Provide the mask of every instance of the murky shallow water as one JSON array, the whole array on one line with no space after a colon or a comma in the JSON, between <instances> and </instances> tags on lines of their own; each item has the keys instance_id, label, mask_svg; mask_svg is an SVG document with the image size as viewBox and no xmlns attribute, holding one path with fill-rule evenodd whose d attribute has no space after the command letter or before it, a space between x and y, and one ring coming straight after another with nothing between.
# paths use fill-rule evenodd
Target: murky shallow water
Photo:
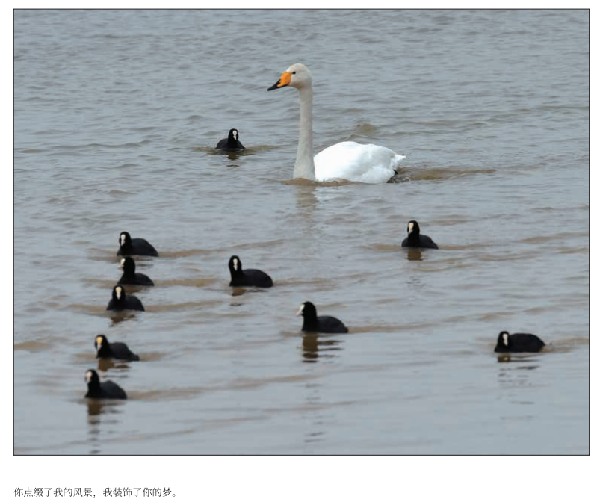
<instances>
[{"instance_id":1,"label":"murky shallow water","mask_svg":"<svg viewBox=\"0 0 600 502\"><path fill-rule=\"evenodd\" d=\"M15 18L15 178L14 450L16 454L317 453L588 453L589 447L589 85L587 12L415 11L349 12L17 11ZM345 139L381 144L407 156L403 172L411 181L394 185L290 183L297 139L298 102L294 91L265 92L281 71L298 60L307 63L315 78L315 146L319 149ZM147 312L112 318L104 310L119 274L116 251L121 230L150 239L162 256L138 261L138 270L152 277L157 287L136 291ZM97 367L92 342L98 332L129 344L143 362L102 366L101 376L122 384L131 399L124 403L85 402L84 372ZM492 350L501 329L534 331L550 345L546 353L499 359ZM347 335L303 335L295 311L308 299L323 313L340 317L351 330ZM236 253L247 268L264 268L277 283L271 291L231 290L227 262ZM441 246L439 251L408 252L399 248L411 217ZM240 156L214 155L210 148L234 126L249 151ZM300 20L309 28L304 38L289 46L280 36Z\"/></svg>"}]
</instances>

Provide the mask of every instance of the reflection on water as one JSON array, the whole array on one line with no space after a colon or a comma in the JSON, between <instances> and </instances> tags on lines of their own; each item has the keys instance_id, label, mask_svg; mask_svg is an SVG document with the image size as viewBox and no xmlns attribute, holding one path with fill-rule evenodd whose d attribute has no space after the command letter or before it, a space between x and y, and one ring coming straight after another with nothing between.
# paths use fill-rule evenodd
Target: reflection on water
<instances>
[{"instance_id":1,"label":"reflection on water","mask_svg":"<svg viewBox=\"0 0 600 502\"><path fill-rule=\"evenodd\" d=\"M323 402L320 391L322 385L319 383L310 382L305 385L306 391L306 411L302 414L309 420L310 424L307 428L304 441L307 444L323 441L325 438L327 426L323 410L327 408L323 406Z\"/></svg>"},{"instance_id":2,"label":"reflection on water","mask_svg":"<svg viewBox=\"0 0 600 502\"><path fill-rule=\"evenodd\" d=\"M241 157L254 155L259 152L268 151L278 147L267 145L260 145L249 148L245 148L244 150L234 151L225 151L210 147L201 146L197 147L193 147L193 152L203 152L208 154L217 156L221 155L226 157L230 160L236 160Z\"/></svg>"},{"instance_id":3,"label":"reflection on water","mask_svg":"<svg viewBox=\"0 0 600 502\"><path fill-rule=\"evenodd\" d=\"M241 157L241 153L237 152L223 152L228 158L229 160L233 161L238 159ZM227 164L227 167L239 167L239 164Z\"/></svg>"},{"instance_id":4,"label":"reflection on water","mask_svg":"<svg viewBox=\"0 0 600 502\"><path fill-rule=\"evenodd\" d=\"M310 259L318 250L316 241L318 234L315 228L315 220L314 216L318 201L316 194L317 189L312 185L300 185L293 187L295 199L296 213L293 218L298 221L297 228L297 233L301 236L303 243L301 250L301 257L306 260Z\"/></svg>"},{"instance_id":5,"label":"reflection on water","mask_svg":"<svg viewBox=\"0 0 600 502\"><path fill-rule=\"evenodd\" d=\"M312 215L316 207L317 203L317 197L315 194L315 189L314 185L307 186L303 185L298 185L294 191L296 202L296 207L298 210L298 214L305 216Z\"/></svg>"},{"instance_id":6,"label":"reflection on water","mask_svg":"<svg viewBox=\"0 0 600 502\"><path fill-rule=\"evenodd\" d=\"M473 169L451 168L430 168L426 169L421 169L410 173L410 179L414 181L425 180L445 180L462 176L484 174L491 174L496 171L493 169Z\"/></svg>"},{"instance_id":7,"label":"reflection on water","mask_svg":"<svg viewBox=\"0 0 600 502\"><path fill-rule=\"evenodd\" d=\"M104 400L100 399L92 399L86 398L87 409L88 415L88 423L93 424L99 423L97 419L90 418L98 415L102 412L104 405Z\"/></svg>"},{"instance_id":8,"label":"reflection on water","mask_svg":"<svg viewBox=\"0 0 600 502\"><path fill-rule=\"evenodd\" d=\"M95 399L86 399L87 409L88 437L89 455L97 455L101 453L100 440L100 415L103 411L104 404L103 400Z\"/></svg>"},{"instance_id":9,"label":"reflection on water","mask_svg":"<svg viewBox=\"0 0 600 502\"><path fill-rule=\"evenodd\" d=\"M122 322L126 320L133 319L135 318L135 312L131 311L111 312L110 315L111 322L111 326L115 326Z\"/></svg>"},{"instance_id":10,"label":"reflection on water","mask_svg":"<svg viewBox=\"0 0 600 502\"><path fill-rule=\"evenodd\" d=\"M268 293L271 288L263 288L251 286L245 287L231 287L231 296L236 297L241 296L245 294L263 294ZM239 303L231 303L231 305L237 306L242 305Z\"/></svg>"},{"instance_id":11,"label":"reflection on water","mask_svg":"<svg viewBox=\"0 0 600 502\"><path fill-rule=\"evenodd\" d=\"M89 445L90 449L89 454L94 455L101 454L101 427L103 420L101 417L121 413L120 407L124 405L124 401L114 400L94 399L86 398ZM106 425L112 425L108 428L109 432L118 420L116 419L105 420Z\"/></svg>"},{"instance_id":12,"label":"reflection on water","mask_svg":"<svg viewBox=\"0 0 600 502\"><path fill-rule=\"evenodd\" d=\"M341 340L339 340L328 338L324 339L317 333L307 333L303 335L303 362L317 362L319 356L322 358L330 358L335 357L335 354L328 353L330 351L337 351L342 350Z\"/></svg>"},{"instance_id":13,"label":"reflection on water","mask_svg":"<svg viewBox=\"0 0 600 502\"><path fill-rule=\"evenodd\" d=\"M284 185L291 185L311 187L336 187L353 184L357 183L345 180L326 181L320 182L302 178L293 178L280 182Z\"/></svg>"},{"instance_id":14,"label":"reflection on water","mask_svg":"<svg viewBox=\"0 0 600 502\"><path fill-rule=\"evenodd\" d=\"M511 363L509 364L503 364L499 367L498 378L503 387L520 387L530 385L530 373L539 367L539 356L533 355L507 354L500 354L498 357L498 363Z\"/></svg>"},{"instance_id":15,"label":"reflection on water","mask_svg":"<svg viewBox=\"0 0 600 502\"><path fill-rule=\"evenodd\" d=\"M85 398L87 406L88 418L88 423L93 424L99 423L99 419L92 418L103 414L108 415L121 412L120 407L125 405L126 400L107 399L99 399Z\"/></svg>"},{"instance_id":16,"label":"reflection on water","mask_svg":"<svg viewBox=\"0 0 600 502\"><path fill-rule=\"evenodd\" d=\"M537 354L527 353L506 353L502 354L498 354L498 362L509 362L520 363L533 361L537 361L541 357ZM524 368L528 369L530 367L522 366L514 366L517 368Z\"/></svg>"},{"instance_id":17,"label":"reflection on water","mask_svg":"<svg viewBox=\"0 0 600 502\"><path fill-rule=\"evenodd\" d=\"M422 251L419 249L412 248L408 248L407 257L409 261L422 261Z\"/></svg>"},{"instance_id":18,"label":"reflection on water","mask_svg":"<svg viewBox=\"0 0 600 502\"><path fill-rule=\"evenodd\" d=\"M115 361L111 359L99 358L98 361L98 370L101 372L106 372L111 369L122 369L129 368L129 363L119 361Z\"/></svg>"}]
</instances>

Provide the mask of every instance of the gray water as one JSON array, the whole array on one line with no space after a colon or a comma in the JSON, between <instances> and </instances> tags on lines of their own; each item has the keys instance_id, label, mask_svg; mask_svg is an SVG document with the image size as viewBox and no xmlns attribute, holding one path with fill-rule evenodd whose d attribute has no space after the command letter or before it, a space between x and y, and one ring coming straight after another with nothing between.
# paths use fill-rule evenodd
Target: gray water
<instances>
[{"instance_id":1,"label":"gray water","mask_svg":"<svg viewBox=\"0 0 600 502\"><path fill-rule=\"evenodd\" d=\"M18 454L215 454L219 453L584 454L589 452L589 17L586 11L15 11L14 22L14 452ZM410 182L377 185L290 183L298 137L299 97L294 89L265 92L289 65L303 61L313 72L315 151L346 139L382 145L407 156L401 172ZM118 235L124 229L153 243L162 256L136 262L157 284L137 292L147 311L113 319L104 310L120 273L116 256ZM498 358L493 347L502 329L537 333L548 345L543 353ZM307 299L316 304L320 314L339 316L350 329L347 335L302 335L298 306ZM227 261L238 253L245 267L265 269L276 282L272 290L231 290ZM127 343L144 361L98 367L92 343L96 333ZM130 397L126 402L86 402L84 374L89 367L123 386ZM442 249L408 253L399 247L412 217ZM211 148L235 126L248 150L241 156L216 155Z\"/></svg>"}]
</instances>

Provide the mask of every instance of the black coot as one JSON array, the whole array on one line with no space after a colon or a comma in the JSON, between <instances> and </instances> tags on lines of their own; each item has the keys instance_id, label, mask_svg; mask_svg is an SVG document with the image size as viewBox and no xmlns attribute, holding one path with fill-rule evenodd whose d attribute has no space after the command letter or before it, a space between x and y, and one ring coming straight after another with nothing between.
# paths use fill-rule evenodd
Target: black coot
<instances>
[{"instance_id":1,"label":"black coot","mask_svg":"<svg viewBox=\"0 0 600 502\"><path fill-rule=\"evenodd\" d=\"M138 361L140 360L139 356L133 353L125 343L117 342L110 343L105 335L97 335L94 341L94 345L96 349L96 357L100 359L116 359L126 361Z\"/></svg>"},{"instance_id":2,"label":"black coot","mask_svg":"<svg viewBox=\"0 0 600 502\"><path fill-rule=\"evenodd\" d=\"M123 273L117 284L122 285L131 285L150 286L154 286L153 281L146 275L142 273L135 272L135 262L131 256L127 256L123 258L121 263L122 265Z\"/></svg>"},{"instance_id":3,"label":"black coot","mask_svg":"<svg viewBox=\"0 0 600 502\"><path fill-rule=\"evenodd\" d=\"M273 286L273 282L270 276L261 270L251 269L243 270L241 260L237 255L233 255L229 261L229 268L231 275L231 279L230 286L253 286L265 288L269 288Z\"/></svg>"},{"instance_id":4,"label":"black coot","mask_svg":"<svg viewBox=\"0 0 600 502\"><path fill-rule=\"evenodd\" d=\"M127 396L124 390L118 385L110 380L102 382L100 382L98 374L93 370L91 369L86 372L85 379L86 380L88 389L85 397L89 398L108 399L127 399Z\"/></svg>"},{"instance_id":5,"label":"black coot","mask_svg":"<svg viewBox=\"0 0 600 502\"><path fill-rule=\"evenodd\" d=\"M402 247L416 248L420 248L439 249L433 240L429 237L425 235L421 235L419 225L416 220L409 220L407 227L408 236L404 239L402 243Z\"/></svg>"},{"instance_id":6,"label":"black coot","mask_svg":"<svg viewBox=\"0 0 600 502\"><path fill-rule=\"evenodd\" d=\"M119 239L120 248L117 252L117 256L132 255L142 255L158 257L158 253L154 247L145 239L141 238L132 238L128 232L121 232Z\"/></svg>"},{"instance_id":7,"label":"black coot","mask_svg":"<svg viewBox=\"0 0 600 502\"><path fill-rule=\"evenodd\" d=\"M546 345L537 335L526 333L516 333L510 334L506 331L502 331L498 336L497 344L495 348L495 353L507 353L538 352Z\"/></svg>"},{"instance_id":8,"label":"black coot","mask_svg":"<svg viewBox=\"0 0 600 502\"><path fill-rule=\"evenodd\" d=\"M117 285L113 288L111 300L110 300L106 310L120 311L125 310L130 310L145 311L145 310L140 300L135 295L127 295L124 287L120 285Z\"/></svg>"},{"instance_id":9,"label":"black coot","mask_svg":"<svg viewBox=\"0 0 600 502\"><path fill-rule=\"evenodd\" d=\"M338 333L346 333L349 331L341 320L331 316L317 316L317 310L313 303L308 301L302 304L296 315L303 315L303 325L302 330L309 332Z\"/></svg>"},{"instance_id":10,"label":"black coot","mask_svg":"<svg viewBox=\"0 0 600 502\"><path fill-rule=\"evenodd\" d=\"M220 140L217 145L216 149L227 151L233 151L246 149L243 145L239 140L239 133L237 129L233 128L229 130L228 138Z\"/></svg>"}]
</instances>

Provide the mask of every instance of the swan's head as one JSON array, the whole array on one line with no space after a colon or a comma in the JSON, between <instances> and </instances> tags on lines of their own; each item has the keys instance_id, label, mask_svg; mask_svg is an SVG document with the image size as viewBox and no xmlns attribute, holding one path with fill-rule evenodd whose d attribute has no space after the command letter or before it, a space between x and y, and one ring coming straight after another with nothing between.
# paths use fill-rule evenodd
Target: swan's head
<instances>
[{"instance_id":1,"label":"swan's head","mask_svg":"<svg viewBox=\"0 0 600 502\"><path fill-rule=\"evenodd\" d=\"M304 87L312 87L312 75L309 69L303 63L296 63L288 68L285 72L283 72L278 81L272 86L267 89L268 91L277 89L288 86L300 89Z\"/></svg>"}]
</instances>

